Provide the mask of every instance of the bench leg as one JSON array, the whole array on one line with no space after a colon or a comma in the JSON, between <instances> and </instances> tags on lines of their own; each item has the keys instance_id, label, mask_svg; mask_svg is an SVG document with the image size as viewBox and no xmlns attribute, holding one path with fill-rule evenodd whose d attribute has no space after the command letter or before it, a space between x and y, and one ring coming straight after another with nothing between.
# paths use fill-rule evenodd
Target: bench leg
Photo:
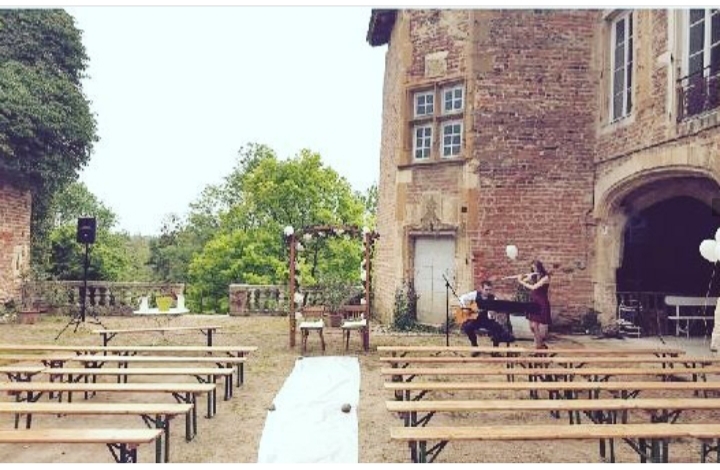
<instances>
[{"instance_id":1,"label":"bench leg","mask_svg":"<svg viewBox=\"0 0 720 470\"><path fill-rule=\"evenodd\" d=\"M319 332L321 343L321 347L323 352L325 352L326 348L326 345L324 337L324 333L322 329L320 329Z\"/></svg>"}]
</instances>

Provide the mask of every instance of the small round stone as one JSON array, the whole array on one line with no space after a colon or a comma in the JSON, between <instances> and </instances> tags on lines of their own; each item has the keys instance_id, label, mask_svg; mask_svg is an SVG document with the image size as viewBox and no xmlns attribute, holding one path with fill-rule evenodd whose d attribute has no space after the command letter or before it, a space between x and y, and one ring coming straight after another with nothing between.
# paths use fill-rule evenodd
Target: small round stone
<instances>
[{"instance_id":1,"label":"small round stone","mask_svg":"<svg viewBox=\"0 0 720 470\"><path fill-rule=\"evenodd\" d=\"M341 408L342 412L347 413L349 413L351 409L351 405L346 403L347 404L343 404Z\"/></svg>"},{"instance_id":2,"label":"small round stone","mask_svg":"<svg viewBox=\"0 0 720 470\"><path fill-rule=\"evenodd\" d=\"M272 404L268 407L268 411L275 411L276 409L274 402L273 404Z\"/></svg>"}]
</instances>

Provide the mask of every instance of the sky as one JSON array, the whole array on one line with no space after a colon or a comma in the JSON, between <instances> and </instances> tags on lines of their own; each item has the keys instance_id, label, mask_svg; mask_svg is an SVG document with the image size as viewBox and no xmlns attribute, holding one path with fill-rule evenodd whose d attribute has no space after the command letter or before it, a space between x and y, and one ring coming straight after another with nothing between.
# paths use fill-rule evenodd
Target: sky
<instances>
[{"instance_id":1,"label":"sky","mask_svg":"<svg viewBox=\"0 0 720 470\"><path fill-rule=\"evenodd\" d=\"M171 212L183 216L207 185L221 183L238 161L238 150L249 142L263 143L274 149L281 159L292 157L305 147L321 154L324 163L346 178L354 189L361 191L378 182L384 65L386 46L373 48L365 41L371 7L261 7L239 6L195 7L191 6L125 7L78 6L64 8L75 18L90 61L83 87L97 121L99 142L95 143L90 163L81 171L80 180L119 217L118 229L134 234L158 235L162 219Z\"/></svg>"}]
</instances>

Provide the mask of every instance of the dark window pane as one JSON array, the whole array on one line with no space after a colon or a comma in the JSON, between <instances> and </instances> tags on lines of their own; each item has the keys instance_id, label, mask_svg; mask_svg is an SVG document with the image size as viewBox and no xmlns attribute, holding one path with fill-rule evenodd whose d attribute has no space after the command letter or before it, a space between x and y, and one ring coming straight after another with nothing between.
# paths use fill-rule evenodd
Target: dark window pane
<instances>
[{"instance_id":1,"label":"dark window pane","mask_svg":"<svg viewBox=\"0 0 720 470\"><path fill-rule=\"evenodd\" d=\"M451 154L451 150L450 147L444 147L443 152L443 156L449 156Z\"/></svg>"},{"instance_id":2,"label":"dark window pane","mask_svg":"<svg viewBox=\"0 0 720 470\"><path fill-rule=\"evenodd\" d=\"M691 55L696 52L702 50L704 47L704 22L702 22L690 28L690 35L689 50Z\"/></svg>"},{"instance_id":3,"label":"dark window pane","mask_svg":"<svg viewBox=\"0 0 720 470\"><path fill-rule=\"evenodd\" d=\"M696 73L701 72L704 67L703 55L704 54L700 53L690 57L689 62L689 76Z\"/></svg>"},{"instance_id":4,"label":"dark window pane","mask_svg":"<svg viewBox=\"0 0 720 470\"><path fill-rule=\"evenodd\" d=\"M701 9L691 9L690 12L690 23L692 24L704 18L705 14L705 10Z\"/></svg>"},{"instance_id":5,"label":"dark window pane","mask_svg":"<svg viewBox=\"0 0 720 470\"><path fill-rule=\"evenodd\" d=\"M624 79L624 69L616 70L614 74L613 89L613 94L617 94L621 92L625 88Z\"/></svg>"},{"instance_id":6,"label":"dark window pane","mask_svg":"<svg viewBox=\"0 0 720 470\"><path fill-rule=\"evenodd\" d=\"M461 109L462 105L462 101L460 100L456 100L454 103L454 108L457 109Z\"/></svg>"},{"instance_id":7,"label":"dark window pane","mask_svg":"<svg viewBox=\"0 0 720 470\"><path fill-rule=\"evenodd\" d=\"M461 142L461 136L457 135L452 138L452 143L455 145L459 145Z\"/></svg>"},{"instance_id":8,"label":"dark window pane","mask_svg":"<svg viewBox=\"0 0 720 470\"><path fill-rule=\"evenodd\" d=\"M616 39L616 43L621 43L624 41L625 35L625 20L623 19L624 20L617 21L615 27Z\"/></svg>"},{"instance_id":9,"label":"dark window pane","mask_svg":"<svg viewBox=\"0 0 720 470\"><path fill-rule=\"evenodd\" d=\"M720 44L711 49L710 70L711 75L720 70Z\"/></svg>"},{"instance_id":10,"label":"dark window pane","mask_svg":"<svg viewBox=\"0 0 720 470\"><path fill-rule=\"evenodd\" d=\"M720 13L717 13L712 16L711 23L711 37L712 45L720 41Z\"/></svg>"},{"instance_id":11,"label":"dark window pane","mask_svg":"<svg viewBox=\"0 0 720 470\"><path fill-rule=\"evenodd\" d=\"M628 63L631 63L633 60L633 42L632 37L630 40L629 38L628 45L627 54L628 60L627 58Z\"/></svg>"},{"instance_id":12,"label":"dark window pane","mask_svg":"<svg viewBox=\"0 0 720 470\"><path fill-rule=\"evenodd\" d=\"M613 108L613 119L617 119L622 116L622 111L623 95L624 94L620 93L614 95Z\"/></svg>"},{"instance_id":13,"label":"dark window pane","mask_svg":"<svg viewBox=\"0 0 720 470\"><path fill-rule=\"evenodd\" d=\"M452 143L452 137L448 136L445 136L444 138L443 145L446 146L451 145Z\"/></svg>"},{"instance_id":14,"label":"dark window pane","mask_svg":"<svg viewBox=\"0 0 720 470\"><path fill-rule=\"evenodd\" d=\"M462 98L462 90L463 89L459 88L454 91L455 98L459 98L458 99Z\"/></svg>"}]
</instances>

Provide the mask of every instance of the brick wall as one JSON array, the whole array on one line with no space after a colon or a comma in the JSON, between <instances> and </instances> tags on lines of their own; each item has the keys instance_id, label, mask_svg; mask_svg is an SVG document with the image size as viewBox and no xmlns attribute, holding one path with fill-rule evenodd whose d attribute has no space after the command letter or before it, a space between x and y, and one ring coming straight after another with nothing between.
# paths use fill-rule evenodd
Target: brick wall
<instances>
[{"instance_id":1,"label":"brick wall","mask_svg":"<svg viewBox=\"0 0 720 470\"><path fill-rule=\"evenodd\" d=\"M475 155L479 174L478 227L471 233L474 273L476 279L505 274L527 272L530 260L539 258L553 274L550 292L554 317L559 324L569 316L578 316L592 306L592 282L589 268L592 232L586 221L592 209L595 85L590 64L593 46L595 11L562 11L509 10L477 12L475 42L478 57L475 75L474 103ZM517 244L521 255L514 262L505 257L506 244ZM515 286L504 284L497 287L506 294L513 294Z\"/></svg>"},{"instance_id":2,"label":"brick wall","mask_svg":"<svg viewBox=\"0 0 720 470\"><path fill-rule=\"evenodd\" d=\"M0 184L0 303L11 298L19 299L20 275L29 265L30 241L31 197L29 192L16 190L9 186Z\"/></svg>"}]
</instances>

